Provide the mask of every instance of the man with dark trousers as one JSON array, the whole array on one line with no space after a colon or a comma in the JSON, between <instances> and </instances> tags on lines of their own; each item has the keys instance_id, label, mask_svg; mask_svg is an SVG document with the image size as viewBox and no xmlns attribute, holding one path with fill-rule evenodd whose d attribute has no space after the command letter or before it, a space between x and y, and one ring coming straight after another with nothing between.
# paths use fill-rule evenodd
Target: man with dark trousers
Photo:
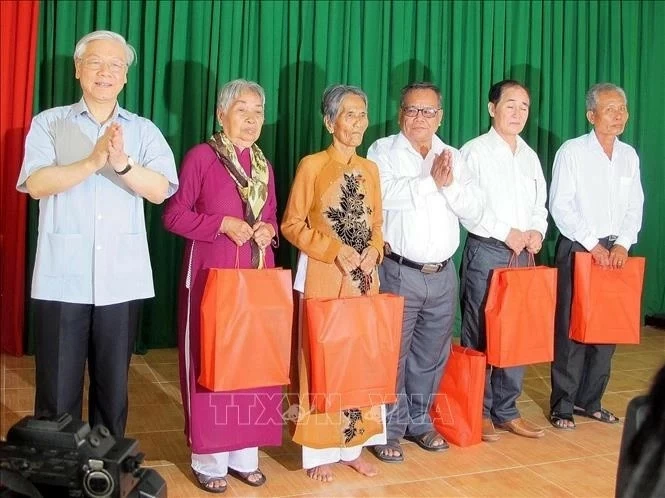
<instances>
[{"instance_id":1,"label":"man with dark trousers","mask_svg":"<svg viewBox=\"0 0 665 498\"><path fill-rule=\"evenodd\" d=\"M462 221L469 232L464 250L461 269L461 308L462 314L461 345L481 351L486 351L485 305L493 269L508 267L512 260L516 267L528 266L529 254L534 255L540 250L547 227L547 211L545 207L547 188L538 156L520 136L529 116L530 96L525 86L514 80L503 80L491 86L488 97L488 109L491 119L491 126L488 132L467 142L462 148L461 152L485 206L481 221L474 226ZM521 393L525 366L499 368L488 365L486 370L483 411L482 439L488 443L499 439L495 426L524 437L538 438L544 436L544 431L520 416L516 403Z\"/></svg>"},{"instance_id":2,"label":"man with dark trousers","mask_svg":"<svg viewBox=\"0 0 665 498\"><path fill-rule=\"evenodd\" d=\"M591 87L586 96L586 117L593 126L591 133L566 141L555 156L550 194L550 210L554 221L561 234L557 244L556 259L558 278L554 357L551 369L550 423L557 429L575 429L574 414L607 423L616 423L620 420L600 404L610 376L611 360L616 346L604 344L583 344L569 339L569 332L574 252L589 251L596 263L619 269L625 264L631 245L635 243L641 226L644 197L640 180L639 159L633 147L619 140L628 119L627 99L621 87L608 83L601 83Z\"/></svg>"},{"instance_id":3,"label":"man with dark trousers","mask_svg":"<svg viewBox=\"0 0 665 498\"><path fill-rule=\"evenodd\" d=\"M77 43L74 54L75 74L81 85L83 96L76 104L45 110L34 118L26 139L24 159L16 188L39 200L39 231L31 294L35 316L36 416L50 416L65 413L81 419L85 365L87 359L90 382L88 416L91 425L104 424L114 436L123 436L127 422L129 365L139 323L141 300L155 296L144 219L143 198L158 204L175 192L178 184L173 154L158 128L151 122L120 107L117 98L127 81L127 72L135 57L134 50L121 35L108 31L96 31L85 36Z\"/></svg>"}]
</instances>

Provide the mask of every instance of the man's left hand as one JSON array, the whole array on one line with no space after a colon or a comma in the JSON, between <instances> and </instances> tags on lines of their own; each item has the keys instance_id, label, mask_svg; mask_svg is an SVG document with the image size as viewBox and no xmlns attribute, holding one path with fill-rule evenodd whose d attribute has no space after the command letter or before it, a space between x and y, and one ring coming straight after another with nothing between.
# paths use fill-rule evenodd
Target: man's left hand
<instances>
[{"instance_id":1,"label":"man's left hand","mask_svg":"<svg viewBox=\"0 0 665 498\"><path fill-rule=\"evenodd\" d=\"M541 250L542 246L542 242L543 238L541 233L535 230L529 230L525 232L526 244L526 248L529 253L533 254L537 254Z\"/></svg>"},{"instance_id":2,"label":"man's left hand","mask_svg":"<svg viewBox=\"0 0 665 498\"><path fill-rule=\"evenodd\" d=\"M124 151L124 142L122 128L119 123L112 123L109 128L110 130L110 137L108 145L108 162L113 167L116 172L121 171L128 165L128 156Z\"/></svg>"},{"instance_id":3,"label":"man's left hand","mask_svg":"<svg viewBox=\"0 0 665 498\"><path fill-rule=\"evenodd\" d=\"M620 245L613 245L609 252L609 265L613 268L622 268L625 264L628 258L628 253L627 249Z\"/></svg>"}]
</instances>

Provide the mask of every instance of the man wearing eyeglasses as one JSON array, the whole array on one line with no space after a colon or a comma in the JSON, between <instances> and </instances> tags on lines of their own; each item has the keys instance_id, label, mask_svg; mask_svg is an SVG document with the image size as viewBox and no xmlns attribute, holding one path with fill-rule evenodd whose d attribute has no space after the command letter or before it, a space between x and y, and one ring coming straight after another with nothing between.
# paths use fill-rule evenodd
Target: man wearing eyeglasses
<instances>
[{"instance_id":1,"label":"man wearing eyeglasses","mask_svg":"<svg viewBox=\"0 0 665 498\"><path fill-rule=\"evenodd\" d=\"M460 244L459 218L476 224L482 215L482 205L471 191L472 187L458 151L446 144L435 134L443 119L440 89L431 83L413 83L402 89L399 115L400 133L377 140L368 150L368 158L376 162L379 168L383 200L384 222L385 258L379 269L381 291L402 295L405 299L402 338L397 381L397 400L387 412L387 444L373 447L374 454L382 461L394 462L403 461L403 452L399 441L401 437L415 442L427 451L442 451L448 447L447 442L434 428L429 413L433 394L437 389L450 350L457 297L457 277L451 258Z\"/></svg>"},{"instance_id":2,"label":"man wearing eyeglasses","mask_svg":"<svg viewBox=\"0 0 665 498\"><path fill-rule=\"evenodd\" d=\"M88 414L90 425L103 424L116 436L123 436L127 419L128 371L139 322L141 300L154 296L144 217L143 198L158 204L175 192L178 182L173 154L158 128L151 122L120 107L117 99L127 81L127 71L135 56L134 50L121 35L108 31L96 31L85 36L77 43L74 55L75 77L79 80L83 96L76 104L45 110L34 118L26 139L24 159L16 188L39 200L39 230L31 296L35 316L36 416L51 416L65 412L81 419L84 373L87 359L90 382Z\"/></svg>"}]
</instances>

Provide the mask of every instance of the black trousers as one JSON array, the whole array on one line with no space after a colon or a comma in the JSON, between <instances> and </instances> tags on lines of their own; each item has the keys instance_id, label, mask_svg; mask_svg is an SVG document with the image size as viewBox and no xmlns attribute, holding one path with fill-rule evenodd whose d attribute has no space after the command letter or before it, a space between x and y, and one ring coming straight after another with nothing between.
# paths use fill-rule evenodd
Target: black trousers
<instances>
[{"instance_id":1,"label":"black trousers","mask_svg":"<svg viewBox=\"0 0 665 498\"><path fill-rule=\"evenodd\" d=\"M550 410L572 415L574 405L593 413L601 409L601 399L605 391L610 376L611 362L616 346L604 344L585 344L569 339L570 316L572 300L573 264L575 252L586 252L585 248L580 244L561 236L557 242L556 265L558 272L555 326L554 360L551 366L551 387ZM601 239L600 244L609 249L612 245L608 239Z\"/></svg>"},{"instance_id":2,"label":"black trousers","mask_svg":"<svg viewBox=\"0 0 665 498\"><path fill-rule=\"evenodd\" d=\"M35 316L35 347L36 381L35 416L51 416L66 412L78 419L82 419L82 407L85 365L87 359L90 384L88 396L88 416L90 425L104 424L115 437L123 437L126 427L128 404L128 369L138 329L141 301L133 301L105 306L100 306L40 300L33 300Z\"/></svg>"}]
</instances>

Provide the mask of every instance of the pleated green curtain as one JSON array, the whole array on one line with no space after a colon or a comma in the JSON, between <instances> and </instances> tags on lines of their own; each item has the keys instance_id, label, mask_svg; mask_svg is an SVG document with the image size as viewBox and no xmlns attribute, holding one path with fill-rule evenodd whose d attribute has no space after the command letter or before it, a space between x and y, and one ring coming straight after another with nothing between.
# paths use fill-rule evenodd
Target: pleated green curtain
<instances>
[{"instance_id":1,"label":"pleated green curtain","mask_svg":"<svg viewBox=\"0 0 665 498\"><path fill-rule=\"evenodd\" d=\"M75 1L53 0L42 3L34 112L54 106L70 104L80 97L71 57L77 38L94 29L111 29L124 35L137 50L138 62L130 71L120 104L156 123L169 141L178 162L190 147L206 139L215 127L214 111L216 90L226 81L240 76L258 81L266 90L266 123L259 143L275 167L279 206L283 208L298 159L329 144L319 114L320 96L327 85L340 82L362 86L369 96L370 124L361 153L377 138L398 130L396 118L400 87L414 80L430 80L442 86L445 114L439 136L457 148L489 127L486 105L490 83L508 76L523 81L531 88L531 116L523 137L538 152L548 181L555 152L563 141L589 131L584 109L584 93L593 82L612 81L626 88L631 115L623 140L635 146L642 160L642 177L646 198L644 225L634 252L648 257L644 304L644 313L665 312L665 139L665 84L665 29L665 2L655 1L321 1ZM182 242L161 229L161 206L145 206L157 297L145 304L140 347L174 346L176 287L180 270ZM37 215L35 202L30 209L29 269L34 261ZM550 228L542 257L551 262L557 233ZM295 252L283 242L277 259L291 267Z\"/></svg>"}]
</instances>

